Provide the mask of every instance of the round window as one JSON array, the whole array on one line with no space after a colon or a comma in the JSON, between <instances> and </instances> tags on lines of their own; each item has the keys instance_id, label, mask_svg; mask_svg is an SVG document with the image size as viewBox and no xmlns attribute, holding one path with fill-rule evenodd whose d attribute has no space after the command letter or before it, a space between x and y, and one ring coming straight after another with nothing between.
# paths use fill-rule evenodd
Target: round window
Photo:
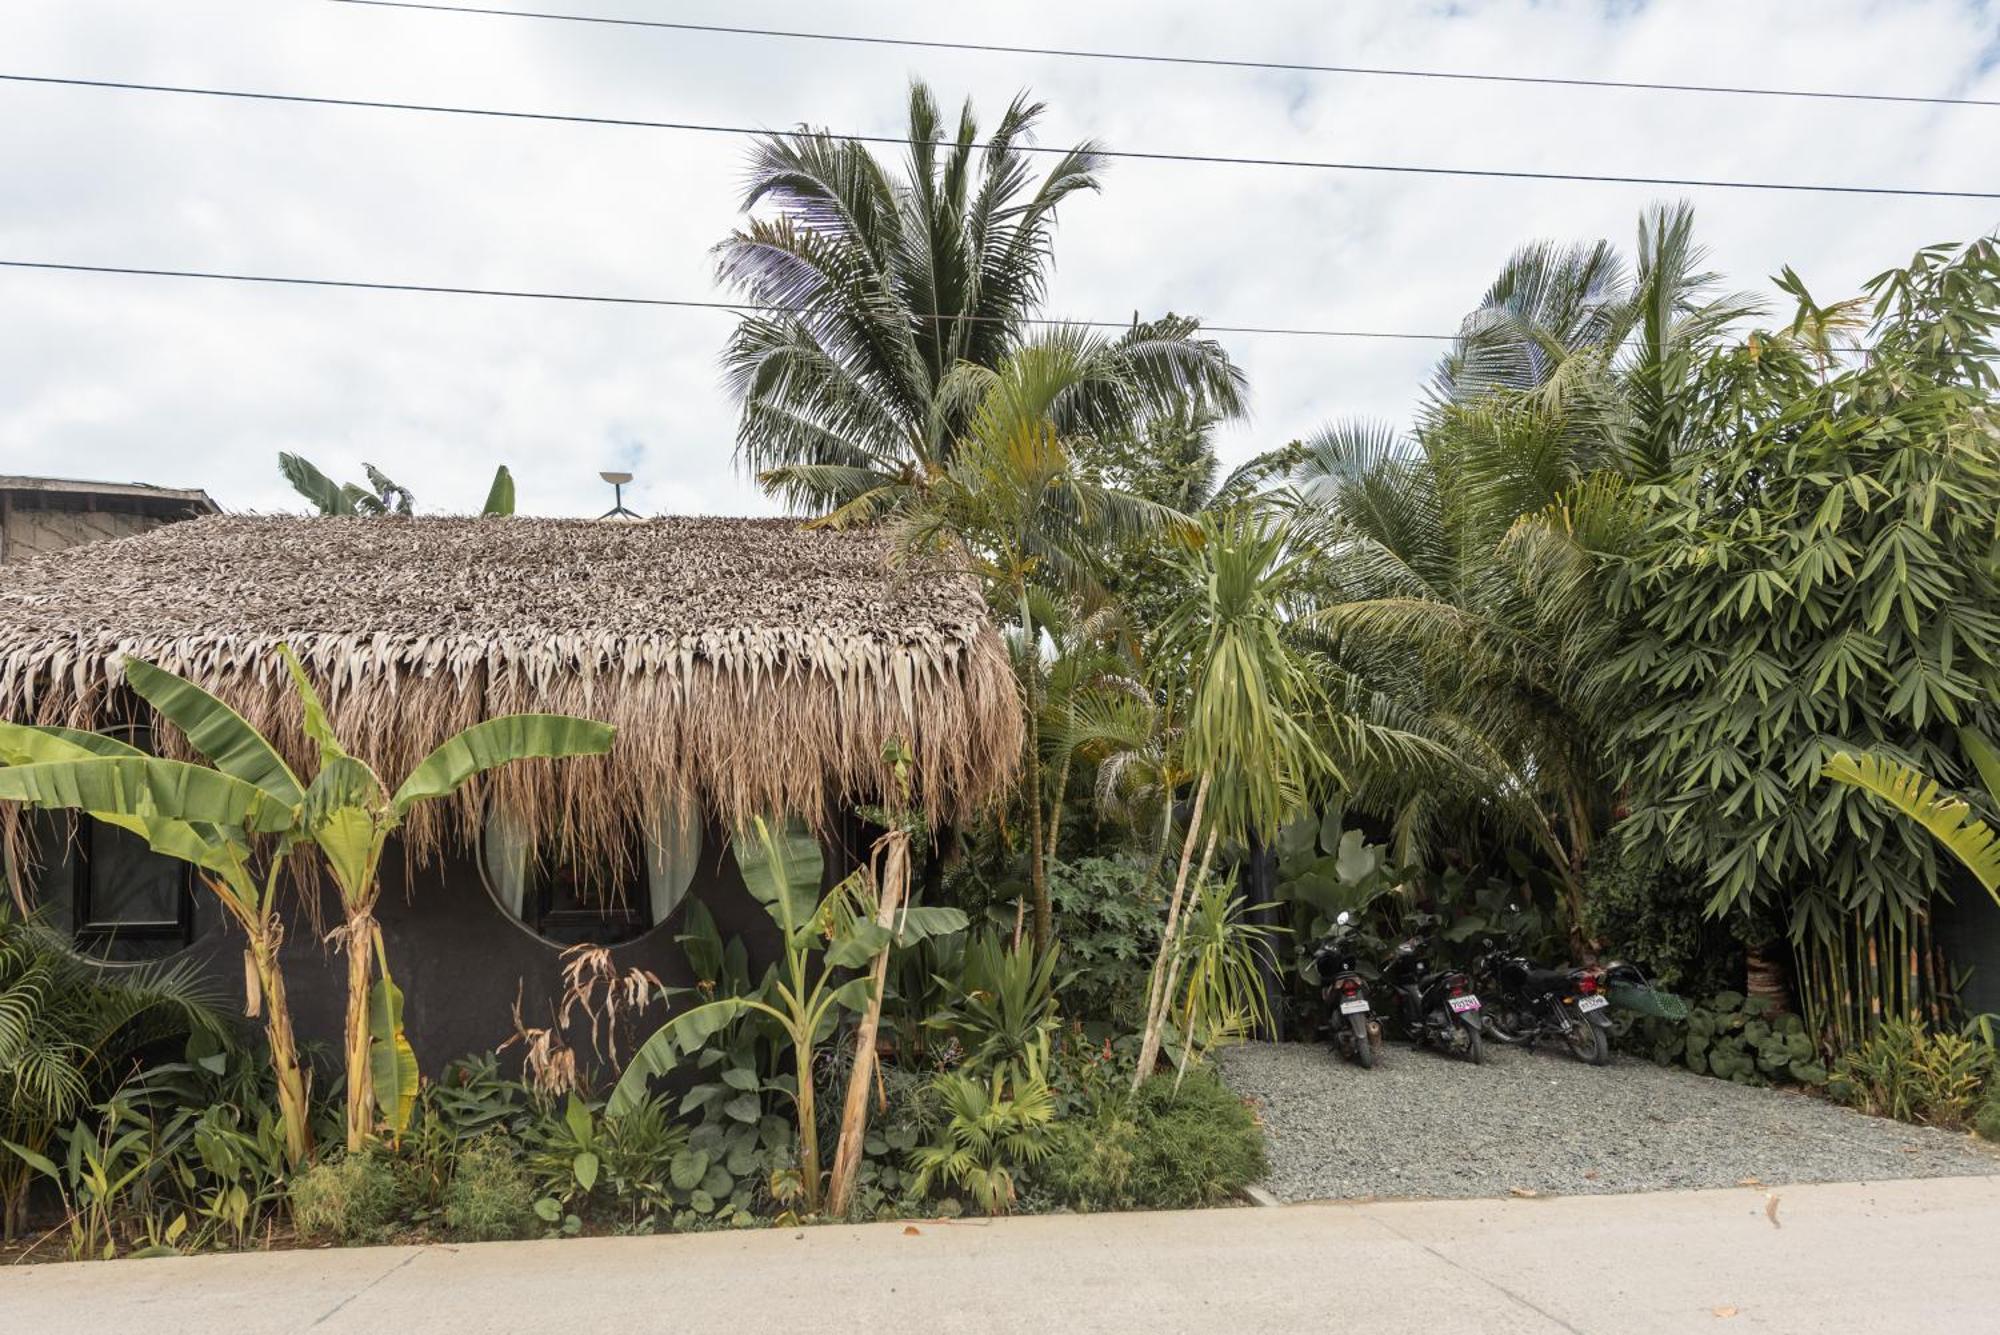
<instances>
[{"instance_id":1,"label":"round window","mask_svg":"<svg viewBox=\"0 0 2000 1335\"><path fill-rule=\"evenodd\" d=\"M647 830L633 830L633 846L623 868L584 865L536 846L514 821L498 813L487 821L479 849L482 877L502 909L553 945L613 945L635 939L672 916L691 884L701 848L700 824L688 813L655 820Z\"/></svg>"}]
</instances>

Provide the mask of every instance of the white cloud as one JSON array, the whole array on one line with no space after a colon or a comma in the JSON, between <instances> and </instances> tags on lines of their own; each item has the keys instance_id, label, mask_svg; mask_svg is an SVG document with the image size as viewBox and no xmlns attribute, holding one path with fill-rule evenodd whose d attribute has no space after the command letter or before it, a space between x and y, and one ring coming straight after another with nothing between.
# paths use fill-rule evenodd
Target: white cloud
<instances>
[{"instance_id":1,"label":"white cloud","mask_svg":"<svg viewBox=\"0 0 2000 1335\"><path fill-rule=\"evenodd\" d=\"M1998 188L1991 148L2000 111L1393 80L827 45L260 0L3 0L8 71L783 127L800 120L881 133L900 129L904 82L920 73L950 102L970 93L987 123L1022 86L1049 103L1044 142L1096 137L1110 147L1653 175ZM609 505L596 471L629 466L640 510L766 510L730 463L733 417L715 362L729 317L710 313L0 271L0 469L204 486L236 508L289 505L272 455L295 448L342 476L374 461L435 507L476 505L495 462L513 465L525 509L589 515ZM708 249L735 221L745 141L726 137L0 85L0 257L695 298L714 296ZM571 0L578 12L1002 42L1611 78L1873 89L2000 98L2000 22L1976 0L1762 6L1708 1L1613 5L1500 0L1433 6L1026 4L979 8L849 1L806 6ZM1639 208L1668 190L1124 162L1063 216L1051 312L1106 319L1173 308L1223 323L1448 331L1514 247L1536 236L1629 240ZM1693 190L1714 263L1747 288L1791 262L1823 296L1844 293L1922 244L1992 229L1994 202ZM1255 418L1225 438L1232 459L1352 413L1407 418L1436 350L1420 344L1230 336L1252 378Z\"/></svg>"}]
</instances>

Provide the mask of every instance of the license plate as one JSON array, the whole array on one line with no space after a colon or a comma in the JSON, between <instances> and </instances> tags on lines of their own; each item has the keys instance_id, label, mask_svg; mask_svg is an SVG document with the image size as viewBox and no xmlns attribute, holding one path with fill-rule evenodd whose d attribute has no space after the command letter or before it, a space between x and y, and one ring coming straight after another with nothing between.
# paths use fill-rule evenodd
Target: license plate
<instances>
[{"instance_id":1,"label":"license plate","mask_svg":"<svg viewBox=\"0 0 2000 1335\"><path fill-rule=\"evenodd\" d=\"M1448 999L1449 1008L1454 1012L1459 1013L1473 1012L1481 1009L1481 1004L1478 998L1472 995L1453 997Z\"/></svg>"},{"instance_id":2,"label":"license plate","mask_svg":"<svg viewBox=\"0 0 2000 1335\"><path fill-rule=\"evenodd\" d=\"M1351 1014L1368 1012L1371 1004L1365 999L1353 999L1341 1002L1339 1008L1341 1014Z\"/></svg>"},{"instance_id":3,"label":"license plate","mask_svg":"<svg viewBox=\"0 0 2000 1335\"><path fill-rule=\"evenodd\" d=\"M1609 1004L1607 999L1601 996L1590 996L1579 999L1577 1006L1579 1012L1588 1013L1605 1007Z\"/></svg>"}]
</instances>

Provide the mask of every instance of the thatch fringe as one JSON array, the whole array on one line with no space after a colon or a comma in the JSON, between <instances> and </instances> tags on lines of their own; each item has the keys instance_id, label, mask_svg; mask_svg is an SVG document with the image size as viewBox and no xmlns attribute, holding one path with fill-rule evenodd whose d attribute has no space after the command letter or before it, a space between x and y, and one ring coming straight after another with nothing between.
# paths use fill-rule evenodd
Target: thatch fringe
<instances>
[{"instance_id":1,"label":"thatch fringe","mask_svg":"<svg viewBox=\"0 0 2000 1335\"><path fill-rule=\"evenodd\" d=\"M84 728L149 721L121 685L123 659L135 654L199 682L235 707L309 770L298 705L275 655L281 641L301 655L345 743L394 782L451 731L503 712L557 710L617 724L614 752L598 760L517 765L412 822L406 841L419 858L476 835L495 807L577 856L615 864L631 857L634 831L672 809L707 810L729 823L780 810L817 822L841 805L875 800L886 788L882 744L901 735L914 751L914 801L936 822L962 821L1007 789L1020 754L1021 708L1008 658L973 588L939 572L889 572L880 538L803 532L787 521L669 520L622 526L543 520L345 520L221 517L55 556L0 576L0 718Z\"/></svg>"}]
</instances>

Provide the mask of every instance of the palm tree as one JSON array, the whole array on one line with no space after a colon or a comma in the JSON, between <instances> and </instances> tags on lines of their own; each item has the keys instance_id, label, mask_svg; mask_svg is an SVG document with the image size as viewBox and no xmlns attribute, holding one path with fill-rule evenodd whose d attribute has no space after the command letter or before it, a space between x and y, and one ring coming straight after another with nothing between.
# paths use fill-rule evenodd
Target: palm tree
<instances>
[{"instance_id":1,"label":"palm tree","mask_svg":"<svg viewBox=\"0 0 2000 1335\"><path fill-rule=\"evenodd\" d=\"M964 407L965 427L947 463L918 486L889 483L863 492L819 522L834 526L884 521L904 557L959 561L982 580L1003 612L1016 618L1019 668L1028 724L1026 756L1035 941L1044 949L1053 933L1046 870L1049 843L1042 816L1043 623L1036 610L1047 589L1088 590L1100 548L1118 539L1186 524L1172 509L1090 481L1074 465L1063 423L1075 420L1080 405L1112 415L1137 392L1126 362L1107 341L1088 331L1064 327L1017 347L994 371L964 362L947 379L941 398Z\"/></svg>"},{"instance_id":2,"label":"palm tree","mask_svg":"<svg viewBox=\"0 0 2000 1335\"><path fill-rule=\"evenodd\" d=\"M863 145L806 128L760 142L752 157L744 208L773 207L776 216L753 219L717 247L719 278L762 309L743 318L723 355L728 382L740 402L738 461L796 509L822 513L884 488L915 488L949 468L971 406L946 388L963 365L995 371L1019 346L1045 293L1057 207L1074 194L1098 188L1103 159L1087 141L1058 156L1038 181L1023 150L1044 108L1017 96L983 143L969 102L949 129L928 87L914 83L908 100L908 156L900 177ZM1199 386L1218 413L1241 411L1242 378L1217 346L1180 325L1121 342L1127 377L1148 387L1162 405L1187 386ZM1095 404L1083 398L1063 406L1065 431L1102 425Z\"/></svg>"},{"instance_id":3,"label":"palm tree","mask_svg":"<svg viewBox=\"0 0 2000 1335\"><path fill-rule=\"evenodd\" d=\"M1531 246L1516 254L1464 326L1459 344L1440 366L1414 439L1374 424L1339 424L1302 446L1272 500L1310 531L1323 554L1321 595L1311 623L1328 635L1331 653L1417 729L1458 753L1467 784L1397 783L1393 774L1362 773L1415 849L1431 831L1464 826L1474 813L1500 818L1543 851L1565 886L1572 928L1580 937L1583 876L1596 832L1610 817L1607 746L1618 703L1598 669L1616 629L1600 593L1605 562L1638 541L1642 516L1633 486L1659 478L1690 442L1685 417L1690 377L1732 324L1757 306L1741 295L1720 295L1693 239L1691 211L1679 206L1649 210L1639 221L1639 264L1630 271L1608 242L1582 247Z\"/></svg>"}]
</instances>

